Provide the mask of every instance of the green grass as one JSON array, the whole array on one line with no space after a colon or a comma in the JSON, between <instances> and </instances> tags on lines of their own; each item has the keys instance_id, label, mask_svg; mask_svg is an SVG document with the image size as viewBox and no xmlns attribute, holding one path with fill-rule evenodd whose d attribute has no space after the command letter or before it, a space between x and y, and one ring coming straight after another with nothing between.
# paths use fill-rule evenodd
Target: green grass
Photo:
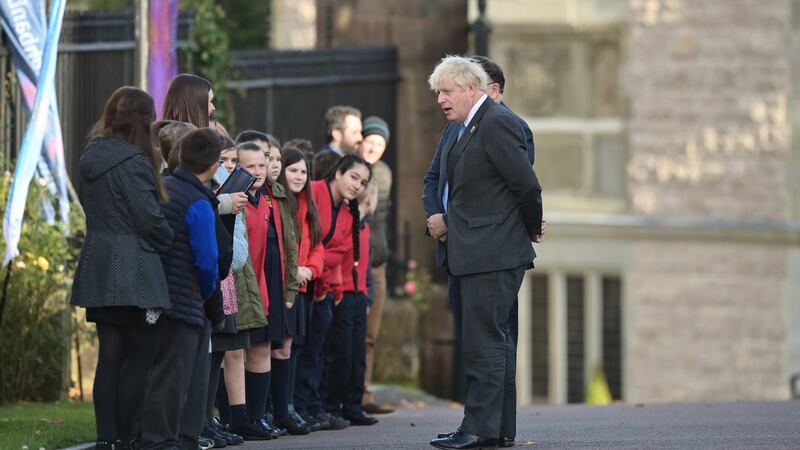
<instances>
[{"instance_id":1,"label":"green grass","mask_svg":"<svg viewBox=\"0 0 800 450\"><path fill-rule=\"evenodd\" d=\"M35 403L0 406L0 450L18 450L26 446L31 450L36 450L43 448L48 450L62 448L95 440L95 427L93 406L91 402L76 402L60 403Z\"/></svg>"}]
</instances>

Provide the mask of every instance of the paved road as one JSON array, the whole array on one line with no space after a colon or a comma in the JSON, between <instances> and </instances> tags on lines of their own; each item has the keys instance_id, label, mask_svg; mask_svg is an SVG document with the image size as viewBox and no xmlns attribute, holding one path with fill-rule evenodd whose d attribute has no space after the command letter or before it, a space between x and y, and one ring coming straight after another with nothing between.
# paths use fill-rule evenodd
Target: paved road
<instances>
[{"instance_id":1,"label":"paved road","mask_svg":"<svg viewBox=\"0 0 800 450\"><path fill-rule=\"evenodd\" d=\"M540 406L521 408L518 418L517 448L546 449L800 449L800 401L756 402L642 405L615 405L603 407L583 406ZM250 442L234 448L243 450L258 449L431 449L427 442L437 433L451 430L457 425L461 415L460 408L438 406L418 409L407 408L371 427L353 427L340 431L326 431L298 437L292 436L264 442Z\"/></svg>"}]
</instances>

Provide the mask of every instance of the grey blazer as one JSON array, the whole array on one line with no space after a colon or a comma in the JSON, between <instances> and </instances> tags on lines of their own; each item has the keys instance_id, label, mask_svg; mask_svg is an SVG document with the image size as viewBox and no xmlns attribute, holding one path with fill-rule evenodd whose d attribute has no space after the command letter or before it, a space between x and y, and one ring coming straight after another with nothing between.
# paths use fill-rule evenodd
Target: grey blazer
<instances>
[{"instance_id":1,"label":"grey blazer","mask_svg":"<svg viewBox=\"0 0 800 450\"><path fill-rule=\"evenodd\" d=\"M95 138L88 145L80 160L81 178L81 201L86 214L87 235L80 256L73 283L71 304L84 307L131 306L143 308L166 308L170 306L165 275L159 255L169 251L173 243L174 233L162 213L157 197L152 169L148 159L142 150L119 138Z\"/></svg>"},{"instance_id":2,"label":"grey blazer","mask_svg":"<svg viewBox=\"0 0 800 450\"><path fill-rule=\"evenodd\" d=\"M447 160L447 179L449 186L448 208L447 263L451 274L456 276L523 267L532 268L535 255L531 241L533 235L540 234L542 214L541 188L528 159L525 138L514 116L506 109L487 98L478 110L461 138L449 152Z\"/></svg>"}]
</instances>

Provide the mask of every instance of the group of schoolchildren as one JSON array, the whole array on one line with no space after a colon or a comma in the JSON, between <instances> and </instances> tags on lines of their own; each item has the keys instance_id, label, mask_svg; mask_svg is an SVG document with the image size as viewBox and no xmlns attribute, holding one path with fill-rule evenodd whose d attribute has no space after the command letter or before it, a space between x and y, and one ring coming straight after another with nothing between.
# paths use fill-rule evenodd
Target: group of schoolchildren
<instances>
[{"instance_id":1,"label":"group of schoolchildren","mask_svg":"<svg viewBox=\"0 0 800 450\"><path fill-rule=\"evenodd\" d=\"M87 233L73 284L72 303L86 308L87 320L97 323L99 353L94 392L98 448L206 448L240 444L245 440L270 440L286 434L301 435L323 429L339 429L378 422L362 410L366 364L370 227L366 220L375 209L378 197L371 164L359 156L325 149L314 155L307 141L297 140L282 147L274 137L251 129L233 138L213 118L213 91L207 79L182 73L172 81L164 101L163 120L156 122L153 99L143 90L123 86L110 97L81 160L81 198L87 219ZM238 165L255 177L246 192L219 192ZM378 118L364 133L376 132L388 141L387 124Z\"/></svg>"}]
</instances>

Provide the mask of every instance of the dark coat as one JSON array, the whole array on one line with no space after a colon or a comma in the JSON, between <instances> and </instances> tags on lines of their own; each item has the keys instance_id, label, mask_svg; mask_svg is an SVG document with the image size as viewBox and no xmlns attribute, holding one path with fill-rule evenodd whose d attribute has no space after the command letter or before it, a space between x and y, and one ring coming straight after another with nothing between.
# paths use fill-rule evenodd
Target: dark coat
<instances>
[{"instance_id":1,"label":"dark coat","mask_svg":"<svg viewBox=\"0 0 800 450\"><path fill-rule=\"evenodd\" d=\"M435 155L432 160L424 178L423 195L423 204L427 217L441 213L447 225L448 215L442 203L442 197L446 181L447 162L450 151L455 144L458 136L459 127L458 123L449 122L445 128L436 149ZM535 147L532 131L526 122L512 111L504 103L500 104L512 115L520 127L524 136L526 151L529 162L533 166L535 159ZM437 240L437 265L442 266L446 265L447 249L447 243ZM541 204L541 196L539 195L536 201ZM487 97L487 101L492 100Z\"/></svg>"},{"instance_id":2,"label":"dark coat","mask_svg":"<svg viewBox=\"0 0 800 450\"><path fill-rule=\"evenodd\" d=\"M499 103L508 110L522 129L524 134L526 146L527 154L529 160L531 165L534 165L535 161L535 147L533 133L527 122L515 113L503 102Z\"/></svg>"},{"instance_id":3,"label":"dark coat","mask_svg":"<svg viewBox=\"0 0 800 450\"><path fill-rule=\"evenodd\" d=\"M540 185L529 164L524 136L514 116L506 109L487 98L467 126L466 131L447 155L447 180L449 187L447 228L447 262L450 273L457 276L524 267L531 268L535 255L531 241L534 236L541 233L542 206Z\"/></svg>"},{"instance_id":4,"label":"dark coat","mask_svg":"<svg viewBox=\"0 0 800 450\"><path fill-rule=\"evenodd\" d=\"M159 255L168 252L172 246L174 234L161 211L156 192L154 176L149 160L141 149L119 138L95 138L88 145L80 160L81 184L81 200L86 216L87 236L81 252L73 283L71 304L84 307L131 306L143 308L166 308L170 306L166 280Z\"/></svg>"},{"instance_id":5,"label":"dark coat","mask_svg":"<svg viewBox=\"0 0 800 450\"><path fill-rule=\"evenodd\" d=\"M367 219L371 227L370 249L371 263L372 267L377 267L385 264L387 260L387 255L388 245L387 238L388 220L391 204L392 170L384 161L378 161L372 167L372 180L378 184L378 203L375 212Z\"/></svg>"}]
</instances>

